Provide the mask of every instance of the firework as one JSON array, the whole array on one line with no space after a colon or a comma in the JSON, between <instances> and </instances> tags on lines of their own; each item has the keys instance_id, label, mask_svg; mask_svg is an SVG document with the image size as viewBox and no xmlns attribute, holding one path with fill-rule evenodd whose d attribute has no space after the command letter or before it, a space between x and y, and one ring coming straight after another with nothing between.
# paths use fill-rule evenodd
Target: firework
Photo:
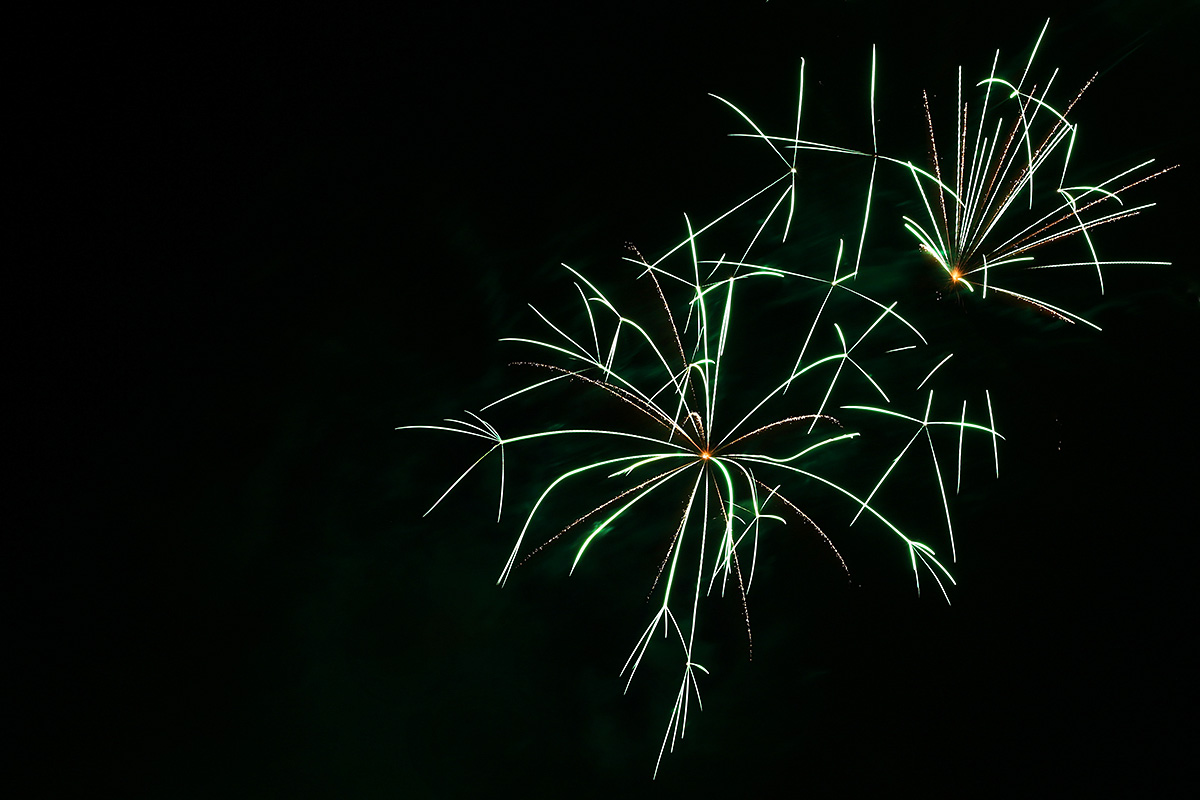
<instances>
[{"instance_id":1,"label":"firework","mask_svg":"<svg viewBox=\"0 0 1200 800\"><path fill-rule=\"evenodd\" d=\"M846 517L866 514L903 544L918 584L924 568L945 594L952 577L931 546L901 531L871 501L893 470L888 468L865 498L811 463L860 436L831 413L838 398L868 395L877 405L842 405L846 411L866 411L900 421L917 421L933 449L929 426L981 431L996 438L995 427L954 420L914 419L892 409L888 393L860 362L860 355L885 356L899 340L925 344L918 330L894 309L844 285L835 272L832 279L718 259L704 263L698 258L697 233L688 228L686 276L636 257L644 288L652 287L660 308L655 322L636 322L590 280L571 268L588 324L572 332L533 309L555 336L551 339L509 339L549 355L550 360L517 362L549 375L449 425L407 426L459 433L489 442L491 447L434 502L434 508L489 454L498 450L503 463L505 447L524 442L610 440L628 447L627 454L589 460L586 445L580 463L553 478L535 500L497 581L505 584L522 558L561 540L573 540L572 571L610 531L634 536L627 519L654 497L674 491L680 514L659 527L666 552L648 583L655 608L622 669L627 689L659 629L678 644L683 673L659 756L685 732L690 700L700 702L698 674L707 670L693 658L700 596L735 585L750 640L748 601L763 526L793 521L822 539L844 572L850 570L827 531L788 485L800 483L845 501ZM780 380L753 404L738 408L746 393L728 386L732 355L729 346L736 299L754 283L791 279L811 284L818 309L794 366L781 365ZM630 427L552 429L504 437L481 416L490 408L531 392L546 392L558 387L599 395L612 406L635 412ZM588 482L612 487L606 497L533 549L525 546L551 496ZM866 310L854 324L821 317L834 293ZM817 341L836 340L836 348L813 356ZM709 280L701 275L722 269L735 274ZM622 369L630 351L637 368ZM799 385L814 387L802 400ZM943 492L946 519L950 511Z\"/></svg>"},{"instance_id":2,"label":"firework","mask_svg":"<svg viewBox=\"0 0 1200 800\"><path fill-rule=\"evenodd\" d=\"M996 279L1018 266L1028 269L1093 267L1101 294L1105 293L1102 267L1116 265L1165 265L1169 262L1137 260L1099 260L1090 231L1101 225L1135 216L1156 204L1124 205L1120 194L1168 170L1144 173L1155 162L1150 159L1092 185L1071 185L1068 176L1079 127L1067 117L1092 81L1088 81L1061 111L1047 101L1058 73L1056 69L1041 87L1028 81L1032 65L1048 25L1047 21L1017 82L996 75L997 50L989 77L976 84L984 94L975 120L962 96L962 71L960 66L952 169L944 170L939 157L927 95L925 109L933 158L934 177L909 166L928 217L923 224L905 216L905 227L916 237L922 250L932 256L952 284L986 297L989 290L1028 303L1064 321L1099 326L1075 314L1028 295L997 285ZM1045 245L1076 236L1086 245L1085 260L1037 262L1038 253ZM999 115L992 129L988 104L999 94L998 114L1010 113L1008 120ZM1022 212L1034 220L1011 223Z\"/></svg>"},{"instance_id":3,"label":"firework","mask_svg":"<svg viewBox=\"0 0 1200 800\"><path fill-rule=\"evenodd\" d=\"M1080 126L1067 118L1095 78L1090 79L1061 110L1049 102L1058 69L1039 87L1029 76L1049 24L1047 20L1018 78L997 75L1000 53L997 49L988 77L975 84L982 96L975 111L963 97L963 76L959 67L953 145L949 154L939 151L928 94L923 95L931 164L924 170L912 160L881 154L875 124L876 56L872 51L870 93L872 151L867 152L800 138L804 72L802 65L796 129L792 136L769 136L735 105L718 96L755 130L732 135L763 140L789 167L789 226L795 198L796 153L810 151L872 158L854 273L856 278L865 246L878 162L898 165L911 176L924 218L902 216L903 226L944 274L949 289L987 297L989 291L1027 304L1066 323L1078 322L1099 330L1099 326L1083 317L1006 283L1013 274L1039 270L1081 268L1094 270L1100 294L1104 294L1104 266L1168 266L1170 262L1132 259L1101 260L1090 232L1097 227L1141 214L1157 204L1126 205L1121 194L1175 167L1150 171L1155 159L1149 159L1092 184L1075 186L1068 176ZM1082 258L1037 260L1045 247L1072 237L1083 242ZM790 162L782 150L792 151Z\"/></svg>"},{"instance_id":4,"label":"firework","mask_svg":"<svg viewBox=\"0 0 1200 800\"><path fill-rule=\"evenodd\" d=\"M708 672L695 658L701 596L735 590L752 649L748 598L764 529L790 523L820 538L842 571L850 572L829 531L866 517L903 546L919 592L923 574L931 576L948 602L951 573L929 544L903 531L885 514L885 489L904 473L921 473L936 490L930 500L945 527L951 562L957 559L950 497L961 488L964 438L969 434L989 438L998 475L1000 452L990 393L981 388L987 421L968 421L968 401L956 397L952 415L935 414L934 385L954 352L931 345L892 299L875 296L870 278L883 272L867 238L879 162L912 179L924 218L902 217L903 225L957 291L1008 296L1068 322L1094 323L1006 283L1018 269L1093 268L1103 289L1103 266L1165 262L1099 260L1090 231L1138 213L1154 205L1124 206L1120 194L1160 173L1144 174L1148 161L1093 185L1073 185L1068 177L1079 126L1068 119L1079 95L1060 110L1050 103L1054 74L1041 88L1027 81L1041 38L1015 81L997 74L997 53L977 111L962 100L961 71L951 167L940 158L930 106L925 104L932 163L929 170L879 152L875 127L875 54L870 75L871 152L801 139L805 65L802 61L795 127L784 136L769 135L731 102L717 97L753 128L747 136L767 144L784 166L779 176L699 228L686 219L686 235L651 261L632 248L628 282L653 302L630 313L625 301L568 266L583 311L572 326L533 310L550 332L548 338L506 339L541 356L514 363L541 373L537 379L462 419L405 427L458 433L487 443L486 450L434 501L431 512L493 452L500 461L499 509L504 508L507 447L556 443L555 455L577 454L537 492L497 581L503 586L526 559L554 544L572 547L571 574L608 536L634 538L655 530L660 557L644 571L652 609L620 672L628 688L660 630L678 652L681 675L656 764L685 732L691 700L701 703L699 674ZM853 259L840 240L830 276L789 260L786 269L756 252L791 235L798 210L798 157L802 151L872 159L863 203L847 223ZM550 425L506 436L483 417L495 406L531 402L557 391L595 400L593 425ZM747 294L759 317L775 308L755 292L772 283L788 286L787 319L770 330L766 347L733 343ZM701 258L710 231L733 222L764 198L771 205L733 257ZM775 381L760 388L737 371L739 354L780 350L785 343L797 356L779 365ZM1037 262L1044 246L1069 238L1085 243L1087 260ZM591 490L600 498L559 519L552 498L585 496ZM887 363L887 381L873 368Z\"/></svg>"}]
</instances>

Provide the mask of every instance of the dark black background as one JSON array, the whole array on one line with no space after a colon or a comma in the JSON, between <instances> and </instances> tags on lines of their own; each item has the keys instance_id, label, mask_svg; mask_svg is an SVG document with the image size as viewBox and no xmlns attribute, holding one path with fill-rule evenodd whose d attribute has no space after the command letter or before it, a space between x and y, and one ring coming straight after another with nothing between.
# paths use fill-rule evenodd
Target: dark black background
<instances>
[{"instance_id":1,"label":"dark black background","mask_svg":"<svg viewBox=\"0 0 1200 800\"><path fill-rule=\"evenodd\" d=\"M968 794L993 784L1035 791L1123 786L1159 793L1177 784L1195 747L1192 650L1197 430L1193 390L1198 334L1188 91L1196 3L1141 2L972 6L831 1L826 3L446 4L376 17L275 9L45 16L14 22L8 110L16 175L9 291L14 523L8 530L9 718L17 736L13 774L50 794L114 788L157 797L446 796L514 788L533 796L885 788ZM1183 167L1142 189L1161 206L1098 240L1107 251L1175 262L1171 268L1110 270L1109 299L1079 304L1106 329L1087 335L1042 324L1046 339L1021 339L994 390L1007 442L1001 477L959 508L955 605L914 593L902 552L886 551L849 587L820 547L782 549L752 599L756 659L748 664L735 603L713 603L712 673L686 739L649 783L674 686L649 676L622 699L618 670L642 623L598 579L565 578L552 562L494 587L520 515L493 523L493 476L480 476L429 518L420 515L477 451L453 438L392 431L477 407L496 397L512 354L495 339L536 332L527 300L543 306L574 293L557 263L605 270L632 240L650 252L679 239L681 212L702 216L767 175L760 152L727 137L740 123L706 92L727 96L778 129L788 127L800 56L808 60L811 112L831 138L863 136L869 47L879 45L881 136L921 124L920 88L951 88L956 65L982 73L997 46L1012 59L1026 52L1048 13L1054 17L1039 63L1073 87L1101 70L1077 116L1100 173L1152 156Z\"/></svg>"}]
</instances>

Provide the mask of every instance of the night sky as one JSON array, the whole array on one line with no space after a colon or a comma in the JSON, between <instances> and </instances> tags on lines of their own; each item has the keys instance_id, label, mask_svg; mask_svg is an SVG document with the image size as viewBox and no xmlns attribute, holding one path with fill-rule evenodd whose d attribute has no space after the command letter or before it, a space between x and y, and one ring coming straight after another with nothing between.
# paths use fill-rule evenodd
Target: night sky
<instances>
[{"instance_id":1,"label":"night sky","mask_svg":"<svg viewBox=\"0 0 1200 800\"><path fill-rule=\"evenodd\" d=\"M280 797L449 797L517 790L530 797L705 796L771 788L797 793L909 791L972 796L992 786L1034 795L1103 788L1169 795L1195 757L1196 380L1200 279L1194 244L1195 130L1188 121L1198 3L1149 0L1000 6L775 0L697 4L469 4L367 17L274 11L114 14L17 21L8 113L16 175L9 299L18 481L8 557L11 757L25 796ZM1148 158L1183 166L1136 189L1158 208L1093 233L1100 256L1173 261L1172 267L1111 267L1102 298L1091 280L1046 276L1047 296L1101 324L1102 333L1057 322L1026 307L955 302L918 257L881 188L873 231L914 270L895 286L914 316L960 344L952 375L975 403L989 387L1003 434L998 481L984 441L956 503L953 605L928 586L918 598L903 549L877 531L846 530L839 506L825 527L848 559L852 580L800 525L766 538L751 603L753 662L736 597L704 603L704 709L650 783L677 681L674 662L639 676L626 696L618 672L644 625L657 560L624 563L597 544L594 567L568 578L570 543L519 569L504 590L495 585L527 508L570 449L513 445L505 517L495 523L496 470L477 470L429 517L421 514L482 451L469 438L393 429L474 411L529 379L509 363L532 354L498 338L544 334L529 304L576 323L577 296L562 261L614 287L633 286L625 242L656 254L683 238L683 214L705 220L773 179L779 165L758 143L727 137L745 124L708 93L727 97L774 131L793 126L799 58L807 59L806 122L820 138L867 148L870 45L878 45L880 150L924 155L923 88L944 111L953 100L955 69L983 78L998 47L1004 64L1022 62L1048 14L1053 19L1037 64L1070 91L1101 72L1078 106L1080 180L1108 176ZM861 174L833 166L802 185L810 209L796 238L827 266L837 241L825 222L846 207L857 222ZM743 362L792 365L802 330L783 326L736 345ZM945 547L939 504L915 496L899 516L929 522L926 541ZM506 421L532 430L566 409L520 404ZM585 510L563 503L560 526Z\"/></svg>"}]
</instances>

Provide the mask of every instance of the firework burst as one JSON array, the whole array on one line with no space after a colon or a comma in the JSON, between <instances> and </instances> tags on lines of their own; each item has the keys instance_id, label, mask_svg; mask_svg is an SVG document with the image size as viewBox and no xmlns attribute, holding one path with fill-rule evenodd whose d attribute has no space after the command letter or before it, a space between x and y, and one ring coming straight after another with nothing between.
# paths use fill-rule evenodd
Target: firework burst
<instances>
[{"instance_id":1,"label":"firework burst","mask_svg":"<svg viewBox=\"0 0 1200 800\"><path fill-rule=\"evenodd\" d=\"M906 228L945 273L950 286L987 296L989 290L1030 304L1061 320L1099 327L1078 315L1040 299L997 284L996 280L1017 269L1094 268L1101 295L1104 291L1103 267L1117 265L1166 266L1169 262L1138 260L1100 260L1090 232L1093 228L1140 214L1156 204L1125 205L1120 194L1168 170L1145 172L1155 162L1150 159L1092 185L1071 185L1068 174L1080 127L1067 118L1094 78L1088 81L1061 111L1047 102L1058 71L1053 72L1042 87L1029 83L1029 74L1046 30L1044 26L1018 81L997 76L998 50L988 77L977 84L984 92L975 120L963 96L962 72L959 68L952 166L947 170L939 154L927 95L924 100L934 174L909 166L927 216L923 223L904 216ZM1084 260L1037 262L1042 247L1075 236L1085 244ZM1001 115L992 129L989 114L994 99ZM1023 214L1031 222L1013 220Z\"/></svg>"},{"instance_id":2,"label":"firework burst","mask_svg":"<svg viewBox=\"0 0 1200 800\"><path fill-rule=\"evenodd\" d=\"M768 135L737 106L718 96L755 131L732 135L763 140L788 168L771 186L784 182L788 186L772 214L788 200L784 241L795 211L797 156L802 151L871 158L872 166L867 184L853 277L862 263L879 162L898 166L911 176L923 217L902 216L903 226L943 273L947 290L986 297L991 292L1029 305L1064 322L1100 327L1079 315L1023 290L1017 291L1011 282L1038 270L1083 268L1094 271L1100 294L1104 294L1104 266L1168 266L1170 262L1138 259L1101 260L1090 232L1100 226L1136 216L1156 206L1155 202L1127 205L1120 195L1174 168L1155 169L1151 158L1092 184L1074 184L1070 178L1072 157L1081 128L1067 117L1095 79L1094 75L1061 110L1049 101L1059 70L1055 70L1041 87L1029 77L1049 24L1047 20L1019 76L1005 77L997 72L1001 52L996 51L989 75L974 86L981 96L975 109L964 99L962 67L958 71L953 145L940 151L928 95L922 94L928 138L929 169L922 168L912 160L880 153L875 122L876 57L872 51L870 89L871 151L863 151L805 139L800 137L804 90L804 68L802 62L795 131L791 136ZM1077 256L1063 261L1051 244L1067 239L1083 242ZM1046 251L1055 258L1038 261Z\"/></svg>"},{"instance_id":3,"label":"firework burst","mask_svg":"<svg viewBox=\"0 0 1200 800\"><path fill-rule=\"evenodd\" d=\"M806 510L807 499L816 489L843 501L850 523L865 513L902 544L918 583L924 569L944 593L953 578L930 546L902 531L872 501L899 461L899 455L865 497L824 473L815 460L861 436L832 414L838 398L869 396L876 405L842 405L839 409L916 423L932 448L931 425L998 436L993 426L959 420L938 420L913 418L893 409L889 395L860 360L924 345L920 332L895 309L847 287L836 277L829 279L722 259L700 261L696 234L690 227L683 249L689 269L678 271L634 257L644 286L657 296L658 320L637 322L585 276L570 267L587 324L572 332L533 309L554 335L551 339L509 338L550 356L549 360L515 362L549 375L449 425L405 427L457 432L490 442L490 448L435 501L434 508L490 453L500 451L502 499L504 448L519 443L567 439L580 445L580 462L553 478L535 500L497 581L503 585L524 560L556 541L574 541L571 573L606 533L635 536L629 518L653 498L673 492L679 515L658 528L667 549L648 587L655 608L622 669L627 689L659 629L678 644L683 673L659 756L685 733L690 700L700 701L698 674L707 670L694 656L700 599L718 586L721 594L735 587L746 624L748 648L752 648L748 600L764 525L794 522L820 538L846 575L850 570L826 530L827 523ZM756 284L791 279L809 283L818 309L791 370L783 363L779 381L754 403L736 408L747 394L733 383L730 340L736 298ZM504 437L481 416L491 408L528 393L549 391L555 386L600 396L612 407L634 412L627 427L551 429ZM612 486L606 497L531 550L525 545L551 498L582 484ZM853 324L821 316L835 293L866 310ZM595 459L586 442L601 439L627 446L626 454ZM814 341L837 343L819 356ZM715 270L732 273L722 278L710 277ZM949 521L949 506L943 489L942 502ZM914 344L891 348L900 339Z\"/></svg>"}]
</instances>

